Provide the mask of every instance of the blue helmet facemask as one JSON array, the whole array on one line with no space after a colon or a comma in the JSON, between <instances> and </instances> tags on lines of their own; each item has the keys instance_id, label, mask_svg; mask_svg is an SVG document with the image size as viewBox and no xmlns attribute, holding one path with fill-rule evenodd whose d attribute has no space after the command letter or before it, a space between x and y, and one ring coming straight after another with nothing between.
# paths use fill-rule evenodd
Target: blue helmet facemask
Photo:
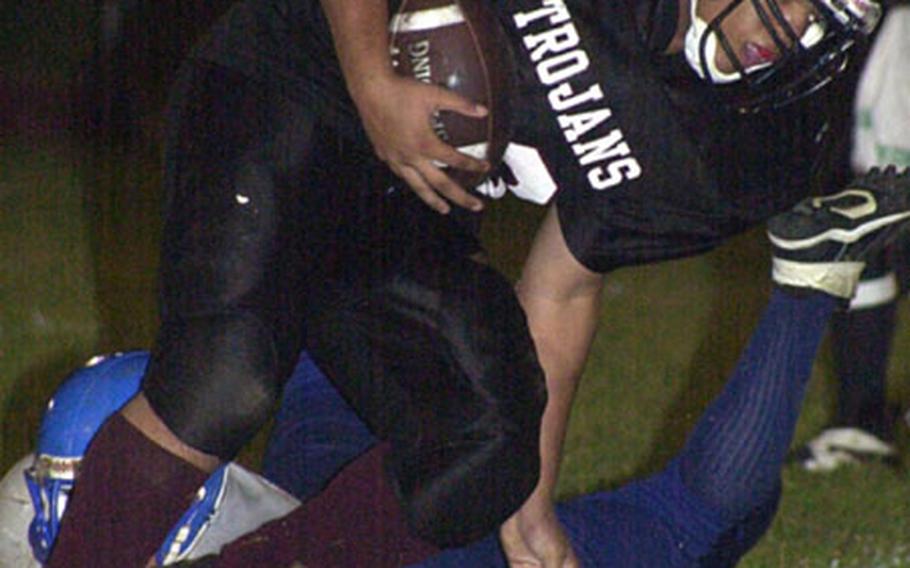
<instances>
[{"instance_id":1,"label":"blue helmet facemask","mask_svg":"<svg viewBox=\"0 0 910 568\"><path fill-rule=\"evenodd\" d=\"M148 353L137 351L95 358L66 378L49 401L41 422L34 462L24 473L34 511L34 517L29 527L29 541L35 558L45 564L50 555L70 493L74 486L82 458L91 440L108 417L119 409L138 392L141 380L149 359Z\"/></svg>"}]
</instances>

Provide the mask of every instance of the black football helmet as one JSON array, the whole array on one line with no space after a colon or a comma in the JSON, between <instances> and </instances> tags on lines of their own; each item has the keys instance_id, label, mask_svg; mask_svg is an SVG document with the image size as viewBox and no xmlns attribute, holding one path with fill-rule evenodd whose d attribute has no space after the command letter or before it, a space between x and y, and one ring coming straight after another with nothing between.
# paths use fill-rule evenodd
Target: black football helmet
<instances>
[{"instance_id":1,"label":"black football helmet","mask_svg":"<svg viewBox=\"0 0 910 568\"><path fill-rule=\"evenodd\" d=\"M875 29L881 16L881 5L875 0L784 0L808 2L813 7L813 16L801 37L788 22L778 0L733 0L711 21L706 23L695 16L695 7L699 0L691 0L692 24L686 39L686 54L689 62L700 76L716 83L731 83L727 87L733 106L742 112L756 112L763 109L781 107L814 93L828 83L846 68L853 48L868 37ZM744 65L723 30L723 21L745 3L751 4L771 38L779 55L773 62L751 67ZM714 58L718 48L723 50L735 69L733 73L724 74L715 68Z\"/></svg>"}]
</instances>

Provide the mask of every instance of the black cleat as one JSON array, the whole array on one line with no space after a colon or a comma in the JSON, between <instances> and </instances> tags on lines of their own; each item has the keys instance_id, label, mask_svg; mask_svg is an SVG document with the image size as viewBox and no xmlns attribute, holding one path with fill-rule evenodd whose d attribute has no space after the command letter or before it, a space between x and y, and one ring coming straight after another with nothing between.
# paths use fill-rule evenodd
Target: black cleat
<instances>
[{"instance_id":1,"label":"black cleat","mask_svg":"<svg viewBox=\"0 0 910 568\"><path fill-rule=\"evenodd\" d=\"M855 178L848 188L834 195L808 198L789 211L775 217L768 222L768 235L773 247L773 279L778 284L791 287L816 289L839 297L851 298L867 258L895 239L910 218L910 169L899 173L893 166L882 170L875 168Z\"/></svg>"}]
</instances>

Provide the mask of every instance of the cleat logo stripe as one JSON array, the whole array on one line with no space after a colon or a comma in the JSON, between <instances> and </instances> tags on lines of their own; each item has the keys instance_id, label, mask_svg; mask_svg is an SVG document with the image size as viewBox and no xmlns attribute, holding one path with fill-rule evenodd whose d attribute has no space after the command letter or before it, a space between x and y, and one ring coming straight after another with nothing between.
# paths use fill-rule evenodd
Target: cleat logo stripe
<instances>
[{"instance_id":1,"label":"cleat logo stripe","mask_svg":"<svg viewBox=\"0 0 910 568\"><path fill-rule=\"evenodd\" d=\"M852 220L855 220L875 213L877 209L877 203L873 194L868 191L856 189L851 189L830 196L818 197L813 199L812 204L814 208L819 209L823 207L826 202L835 201L848 196L855 196L863 199L865 203L849 207L839 207L832 205L830 211Z\"/></svg>"}]
</instances>

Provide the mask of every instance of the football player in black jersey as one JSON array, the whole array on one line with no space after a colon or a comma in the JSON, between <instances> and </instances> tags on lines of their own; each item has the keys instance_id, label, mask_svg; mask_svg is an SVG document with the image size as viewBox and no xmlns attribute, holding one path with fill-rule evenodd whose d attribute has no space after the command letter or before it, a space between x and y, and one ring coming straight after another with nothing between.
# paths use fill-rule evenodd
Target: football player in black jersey
<instances>
[{"instance_id":1,"label":"football player in black jersey","mask_svg":"<svg viewBox=\"0 0 910 568\"><path fill-rule=\"evenodd\" d=\"M383 0L241 0L223 17L183 67L171 100L165 163L165 221L161 260L161 327L140 394L102 427L83 460L80 485L67 509L50 566L139 565L149 558L207 473L237 453L267 419L301 348L305 347L380 438L391 440L387 471L412 528L439 546L463 544L503 523L502 540L513 565L573 566L577 563L553 514L552 497L569 407L596 325L603 274L614 268L702 252L796 202L809 190L817 163L835 132L826 109L837 88L824 89L849 63L852 48L878 21L878 4L870 0L669 0L610 2L599 0L519 0L492 2L519 61L513 144L506 156L508 186L519 194L550 204L515 293L504 277L475 259L481 248L463 211L450 211L450 203L477 212L482 202L449 179L439 165L481 171L489 167L436 140L427 119L441 109L476 116L486 111L441 88L401 78L390 68L386 24L391 7Z\"/></svg>"}]
</instances>

